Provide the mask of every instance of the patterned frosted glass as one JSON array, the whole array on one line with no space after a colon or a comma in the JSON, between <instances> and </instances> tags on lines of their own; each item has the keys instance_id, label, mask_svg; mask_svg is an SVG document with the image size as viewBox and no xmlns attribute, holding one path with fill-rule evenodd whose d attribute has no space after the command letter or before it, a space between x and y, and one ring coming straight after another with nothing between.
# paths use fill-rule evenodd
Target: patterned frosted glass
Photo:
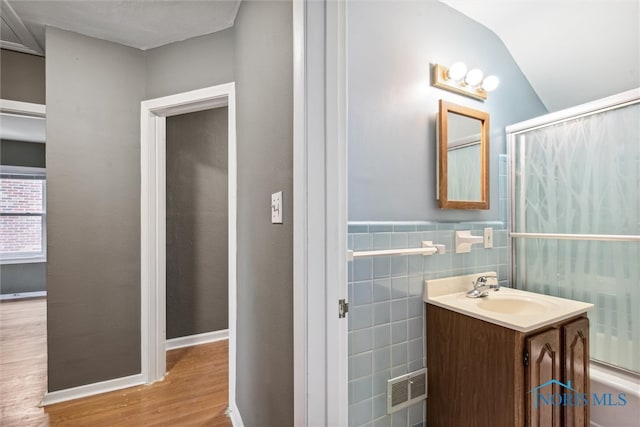
<instances>
[{"instance_id":1,"label":"patterned frosted glass","mask_svg":"<svg viewBox=\"0 0 640 427\"><path fill-rule=\"evenodd\" d=\"M636 104L567 121L517 135L514 155L515 177L515 222L512 227L515 232L545 233L640 235L640 104ZM591 357L627 369L640 372L640 241L615 242L542 239L516 239L514 246L515 256L516 287L542 293L594 303L596 307L589 315L591 322Z\"/></svg>"},{"instance_id":2,"label":"patterned frosted glass","mask_svg":"<svg viewBox=\"0 0 640 427\"><path fill-rule=\"evenodd\" d=\"M477 160L481 158L481 154L480 143L448 151L448 196L449 200L472 200L476 201L481 199L481 184L482 180L481 169L481 162Z\"/></svg>"}]
</instances>

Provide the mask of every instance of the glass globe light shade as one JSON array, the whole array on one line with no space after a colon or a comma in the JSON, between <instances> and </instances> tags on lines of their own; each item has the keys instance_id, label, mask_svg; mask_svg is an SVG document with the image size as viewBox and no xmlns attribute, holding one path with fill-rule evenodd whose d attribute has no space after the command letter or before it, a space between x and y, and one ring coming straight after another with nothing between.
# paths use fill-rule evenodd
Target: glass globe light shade
<instances>
[{"instance_id":1,"label":"glass globe light shade","mask_svg":"<svg viewBox=\"0 0 640 427\"><path fill-rule=\"evenodd\" d=\"M465 79L465 83L472 86L476 86L481 83L483 76L483 74L481 70L477 69L472 69L467 74Z\"/></svg>"},{"instance_id":2,"label":"glass globe light shade","mask_svg":"<svg viewBox=\"0 0 640 427\"><path fill-rule=\"evenodd\" d=\"M490 92L494 90L498 87L499 83L499 79L495 76L494 75L490 75L485 78L482 83L482 89L487 92Z\"/></svg>"},{"instance_id":3,"label":"glass globe light shade","mask_svg":"<svg viewBox=\"0 0 640 427\"><path fill-rule=\"evenodd\" d=\"M462 62L456 62L448 69L447 73L447 77L451 80L458 81L464 78L465 75L467 71L467 69L466 65Z\"/></svg>"}]
</instances>

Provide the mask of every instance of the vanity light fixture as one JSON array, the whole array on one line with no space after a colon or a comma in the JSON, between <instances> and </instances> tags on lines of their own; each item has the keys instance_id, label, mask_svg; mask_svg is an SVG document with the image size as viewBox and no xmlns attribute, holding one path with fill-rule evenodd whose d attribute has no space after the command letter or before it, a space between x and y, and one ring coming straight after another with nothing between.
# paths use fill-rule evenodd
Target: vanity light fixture
<instances>
[{"instance_id":1,"label":"vanity light fixture","mask_svg":"<svg viewBox=\"0 0 640 427\"><path fill-rule=\"evenodd\" d=\"M439 64L434 65L432 85L436 87L484 101L487 99L487 94L497 88L499 84L499 80L496 76L492 75L485 77L480 69L475 68L467 71L467 66L461 62L456 62L448 68Z\"/></svg>"}]
</instances>

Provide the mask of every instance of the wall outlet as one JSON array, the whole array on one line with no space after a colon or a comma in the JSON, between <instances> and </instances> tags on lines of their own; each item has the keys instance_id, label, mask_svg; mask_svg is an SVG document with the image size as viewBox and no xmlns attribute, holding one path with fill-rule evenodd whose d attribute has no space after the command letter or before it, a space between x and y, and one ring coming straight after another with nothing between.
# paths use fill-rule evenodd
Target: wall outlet
<instances>
[{"instance_id":1,"label":"wall outlet","mask_svg":"<svg viewBox=\"0 0 640 427\"><path fill-rule=\"evenodd\" d=\"M272 224L282 224L283 222L282 207L283 209L282 198L282 191L271 194L271 220Z\"/></svg>"},{"instance_id":2,"label":"wall outlet","mask_svg":"<svg viewBox=\"0 0 640 427\"><path fill-rule=\"evenodd\" d=\"M493 229L491 228L484 228L484 248L493 248Z\"/></svg>"}]
</instances>

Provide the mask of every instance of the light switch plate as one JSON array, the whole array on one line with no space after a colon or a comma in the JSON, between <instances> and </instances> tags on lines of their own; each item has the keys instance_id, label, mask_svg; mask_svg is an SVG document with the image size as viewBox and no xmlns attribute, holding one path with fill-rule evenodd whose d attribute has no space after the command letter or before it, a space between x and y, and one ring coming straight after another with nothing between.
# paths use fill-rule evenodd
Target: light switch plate
<instances>
[{"instance_id":1,"label":"light switch plate","mask_svg":"<svg viewBox=\"0 0 640 427\"><path fill-rule=\"evenodd\" d=\"M484 248L493 248L493 230L490 226L489 228L484 228Z\"/></svg>"},{"instance_id":2,"label":"light switch plate","mask_svg":"<svg viewBox=\"0 0 640 427\"><path fill-rule=\"evenodd\" d=\"M282 201L282 191L271 194L271 222L274 224L282 224L283 222L282 210L283 206Z\"/></svg>"}]
</instances>

